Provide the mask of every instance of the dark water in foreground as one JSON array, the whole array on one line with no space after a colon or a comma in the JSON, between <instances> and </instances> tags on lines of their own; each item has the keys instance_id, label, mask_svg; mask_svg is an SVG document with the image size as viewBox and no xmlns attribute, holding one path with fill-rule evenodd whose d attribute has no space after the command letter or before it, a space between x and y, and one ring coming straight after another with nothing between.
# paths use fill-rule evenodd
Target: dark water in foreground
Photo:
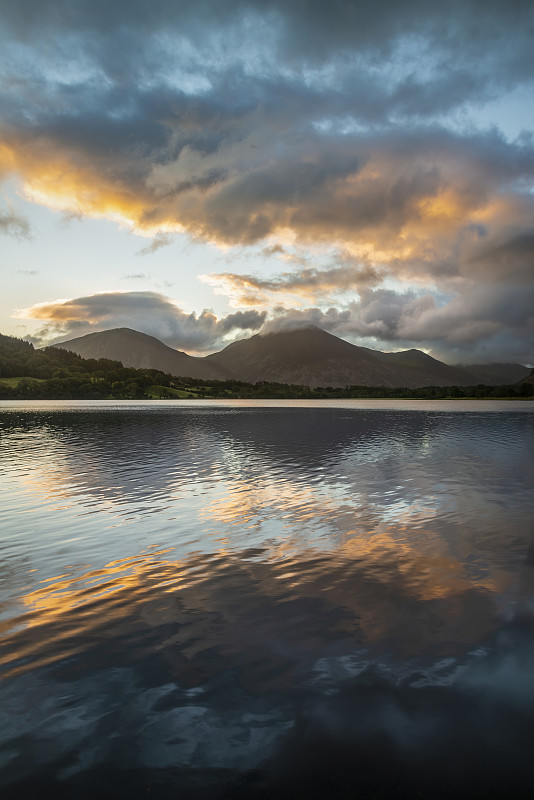
<instances>
[{"instance_id":1,"label":"dark water in foreground","mask_svg":"<svg viewBox=\"0 0 534 800\"><path fill-rule=\"evenodd\" d=\"M11 404L0 405L0 793L3 797L36 796L52 790L56 797L283 798L496 797L533 795L534 770L534 404L415 404L416 410L389 402L389 409L347 403L337 408L146 403L142 404Z\"/></svg>"}]
</instances>

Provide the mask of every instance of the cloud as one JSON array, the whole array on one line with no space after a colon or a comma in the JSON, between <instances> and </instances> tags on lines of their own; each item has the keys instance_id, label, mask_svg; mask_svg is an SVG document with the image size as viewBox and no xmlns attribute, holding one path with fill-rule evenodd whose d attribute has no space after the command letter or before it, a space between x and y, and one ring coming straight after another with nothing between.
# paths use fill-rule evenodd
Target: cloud
<instances>
[{"instance_id":1,"label":"cloud","mask_svg":"<svg viewBox=\"0 0 534 800\"><path fill-rule=\"evenodd\" d=\"M223 348L230 339L248 336L257 331L264 333L313 324L356 343L384 350L399 350L414 347L423 348L449 363L476 361L513 361L529 364L534 362L534 290L518 283L505 289L498 285L470 290L453 297L412 290L401 292L373 287L362 289L359 300L328 308L313 306L305 308L274 307L270 314L256 309L241 310L219 318L208 309L198 314L185 312L163 295L153 292L112 292L38 304L15 313L18 318L26 320L42 320L47 324L32 337L37 344L45 344L115 327L130 327L155 336L171 346L191 352L205 352Z\"/></svg>"},{"instance_id":2,"label":"cloud","mask_svg":"<svg viewBox=\"0 0 534 800\"><path fill-rule=\"evenodd\" d=\"M489 214L488 227L498 224L490 209L496 197L518 198L528 205L528 190L517 183L519 178L533 181L533 147L509 144L491 132L452 133L440 116L483 96L499 96L510 83L530 79L534 60L527 29L532 10L524 5L520 16L504 4L454 3L446 11L421 2L382 2L377 9L339 0L327 9L320 4L280 3L231 2L223 15L217 3L205 1L186 11L180 3L156 2L149 15L137 4L113 3L113 12L102 4L78 5L63 15L61 2L51 2L41 11L29 7L22 14L5 4L6 47L13 57L4 63L3 159L6 171L20 174L29 197L69 213L115 219L156 238L142 253L151 253L168 242L174 230L229 244L250 244L288 230L302 242L323 241L346 244L385 258L407 258L454 253L468 225Z\"/></svg>"},{"instance_id":3,"label":"cloud","mask_svg":"<svg viewBox=\"0 0 534 800\"><path fill-rule=\"evenodd\" d=\"M287 254L285 248L281 244L277 243L266 247L262 251L262 255L267 257L280 255L284 256Z\"/></svg>"},{"instance_id":4,"label":"cloud","mask_svg":"<svg viewBox=\"0 0 534 800\"><path fill-rule=\"evenodd\" d=\"M136 255L148 255L152 254L156 252L160 249L167 246L171 245L173 240L171 236L167 234L159 232L153 238L151 243L138 251Z\"/></svg>"},{"instance_id":5,"label":"cloud","mask_svg":"<svg viewBox=\"0 0 534 800\"><path fill-rule=\"evenodd\" d=\"M384 350L400 350L415 347L430 351L434 356L450 363L477 361L512 361L531 365L534 359L534 288L519 284L506 287L496 286L474 289L451 298L424 292L409 291L402 293L379 288L364 290L359 301L350 302L341 307L292 309L279 307L263 326L261 332L265 333L312 324L360 344Z\"/></svg>"},{"instance_id":6,"label":"cloud","mask_svg":"<svg viewBox=\"0 0 534 800\"><path fill-rule=\"evenodd\" d=\"M534 148L518 143L513 145L494 133L461 135L437 128L388 130L380 133L344 135L307 130L305 138L290 134L299 120L277 120L275 112L270 124L280 125L276 139L265 135L262 118L235 119L233 133L206 152L206 143L183 144L180 133L159 150L157 164L152 153L143 158L123 147L113 158L100 155L75 139L64 145L70 122L65 120L62 137L19 136L14 129L3 129L14 167L24 178L27 196L53 207L75 209L88 216L111 218L156 237L141 253L148 254L169 243L171 231L187 231L193 236L229 245L250 245L269 237L291 236L302 246L313 244L336 247L389 269L401 280L424 274L439 280L445 263L449 274L468 277L477 267L472 257L483 235L488 247L500 242L514 224L517 237L534 227L534 197L528 189L534 181ZM226 135L224 123L213 134ZM246 133L250 125L255 125L254 133Z\"/></svg>"},{"instance_id":7,"label":"cloud","mask_svg":"<svg viewBox=\"0 0 534 800\"><path fill-rule=\"evenodd\" d=\"M12 236L21 240L28 240L32 238L32 234L30 225L27 219L18 213L13 208L9 207L5 209L0 209L0 233Z\"/></svg>"},{"instance_id":8,"label":"cloud","mask_svg":"<svg viewBox=\"0 0 534 800\"><path fill-rule=\"evenodd\" d=\"M526 223L522 226L520 220L515 219L498 235L493 237L488 241L475 242L466 255L467 267L472 278L488 282L503 279L509 282L531 283L534 279L534 227L528 227Z\"/></svg>"},{"instance_id":9,"label":"cloud","mask_svg":"<svg viewBox=\"0 0 534 800\"><path fill-rule=\"evenodd\" d=\"M361 291L365 288L380 283L381 277L378 270L370 264L362 263L346 257L344 262L336 266L321 269L313 267L307 267L291 272L285 272L270 278L263 278L257 275L228 273L216 273L208 275L201 275L200 279L214 287L215 291L230 297L236 305L253 306L273 306L285 299L294 302L296 297L302 301L323 299L352 290Z\"/></svg>"},{"instance_id":10,"label":"cloud","mask_svg":"<svg viewBox=\"0 0 534 800\"><path fill-rule=\"evenodd\" d=\"M5 28L9 36L45 51L52 41L59 43L58 61L81 44L81 56L96 58L107 75L116 78L132 70L142 75L155 49L159 51L159 62L166 62L173 39L180 37L183 47L182 63L196 66L216 64L226 41L226 58L242 61L256 51L258 63L249 63L250 71L263 67L266 58L283 66L316 68L355 53L364 57L370 71L395 55L405 57L397 67L404 67L397 81L402 88L401 97L405 103L411 102L418 86L438 83L445 95L469 91L484 70L500 85L532 75L533 59L528 27L532 20L532 8L528 2L512 2L473 0L451 0L446 8L418 0L379 0L372 5L344 0L332 0L327 6L317 0L303 4L298 0L227 0L223 6L215 0L199 0L193 5L164 0L155 0L149 5L118 0L113 3L71 3L66 11L64 0L50 0L45 4L36 4L31 0L21 0L16 4L2 0L0 7ZM457 91L448 90L446 78L451 71L465 77L469 86L462 88L459 77L454 82ZM446 71L437 68L447 63ZM427 71L415 69L427 65Z\"/></svg>"},{"instance_id":11,"label":"cloud","mask_svg":"<svg viewBox=\"0 0 534 800\"><path fill-rule=\"evenodd\" d=\"M37 304L29 308L17 311L15 316L21 319L43 320L47 324L32 338L37 344L45 344L84 335L88 333L119 327L130 327L158 338L174 348L190 351L214 350L229 343L225 338L229 335L239 333L243 335L259 329L265 320L265 314L256 311L238 312L219 318L208 309L198 314L185 312L163 295L153 292L109 292L71 299L58 300Z\"/></svg>"}]
</instances>

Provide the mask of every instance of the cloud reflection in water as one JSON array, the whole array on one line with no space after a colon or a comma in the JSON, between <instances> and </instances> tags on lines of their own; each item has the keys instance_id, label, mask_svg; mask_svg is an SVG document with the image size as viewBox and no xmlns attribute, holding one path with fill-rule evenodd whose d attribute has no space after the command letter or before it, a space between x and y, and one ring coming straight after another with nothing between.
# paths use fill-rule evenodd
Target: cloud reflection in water
<instances>
[{"instance_id":1,"label":"cloud reflection in water","mask_svg":"<svg viewBox=\"0 0 534 800\"><path fill-rule=\"evenodd\" d=\"M16 413L2 415L4 489L2 497L4 594L0 693L10 711L1 746L7 779L16 782L45 768L65 782L96 768L131 769L132 751L142 768L204 770L220 769L241 770L271 764L273 784L297 779L299 759L320 745L329 756L316 764L326 775L328 758L342 771L345 756L374 759L377 738L387 742L388 758L402 772L409 756L444 771L454 733L477 730L477 758L494 753L482 720L488 714L522 753L522 719L531 719L534 694L528 671L534 664L531 635L533 470L532 415L404 413L335 409L177 409L145 407L125 413ZM509 778L510 754L501 754L500 767ZM295 756L291 770L284 759L289 751Z\"/></svg>"}]
</instances>

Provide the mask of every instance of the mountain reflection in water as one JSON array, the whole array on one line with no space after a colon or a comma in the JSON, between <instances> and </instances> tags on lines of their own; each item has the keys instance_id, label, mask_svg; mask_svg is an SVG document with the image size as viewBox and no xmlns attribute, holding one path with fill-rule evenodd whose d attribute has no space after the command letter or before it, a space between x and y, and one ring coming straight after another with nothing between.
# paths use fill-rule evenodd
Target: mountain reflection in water
<instances>
[{"instance_id":1,"label":"mountain reflection in water","mask_svg":"<svg viewBox=\"0 0 534 800\"><path fill-rule=\"evenodd\" d=\"M1 525L0 786L5 797L52 788L59 797L203 797L495 797L532 792L531 746L534 717L534 413L480 413L334 408L189 407L149 403L108 410L103 405L70 411L14 405L0 412Z\"/></svg>"}]
</instances>

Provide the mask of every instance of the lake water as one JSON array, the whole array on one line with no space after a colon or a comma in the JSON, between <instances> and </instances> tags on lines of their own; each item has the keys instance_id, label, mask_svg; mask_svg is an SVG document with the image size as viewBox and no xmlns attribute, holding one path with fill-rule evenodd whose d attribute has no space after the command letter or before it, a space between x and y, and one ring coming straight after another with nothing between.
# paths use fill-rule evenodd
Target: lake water
<instances>
[{"instance_id":1,"label":"lake water","mask_svg":"<svg viewBox=\"0 0 534 800\"><path fill-rule=\"evenodd\" d=\"M55 792L55 797L290 798L488 797L531 796L533 783L534 695L534 404L530 402L423 401L247 402L0 402L0 791L5 798Z\"/></svg>"}]
</instances>

